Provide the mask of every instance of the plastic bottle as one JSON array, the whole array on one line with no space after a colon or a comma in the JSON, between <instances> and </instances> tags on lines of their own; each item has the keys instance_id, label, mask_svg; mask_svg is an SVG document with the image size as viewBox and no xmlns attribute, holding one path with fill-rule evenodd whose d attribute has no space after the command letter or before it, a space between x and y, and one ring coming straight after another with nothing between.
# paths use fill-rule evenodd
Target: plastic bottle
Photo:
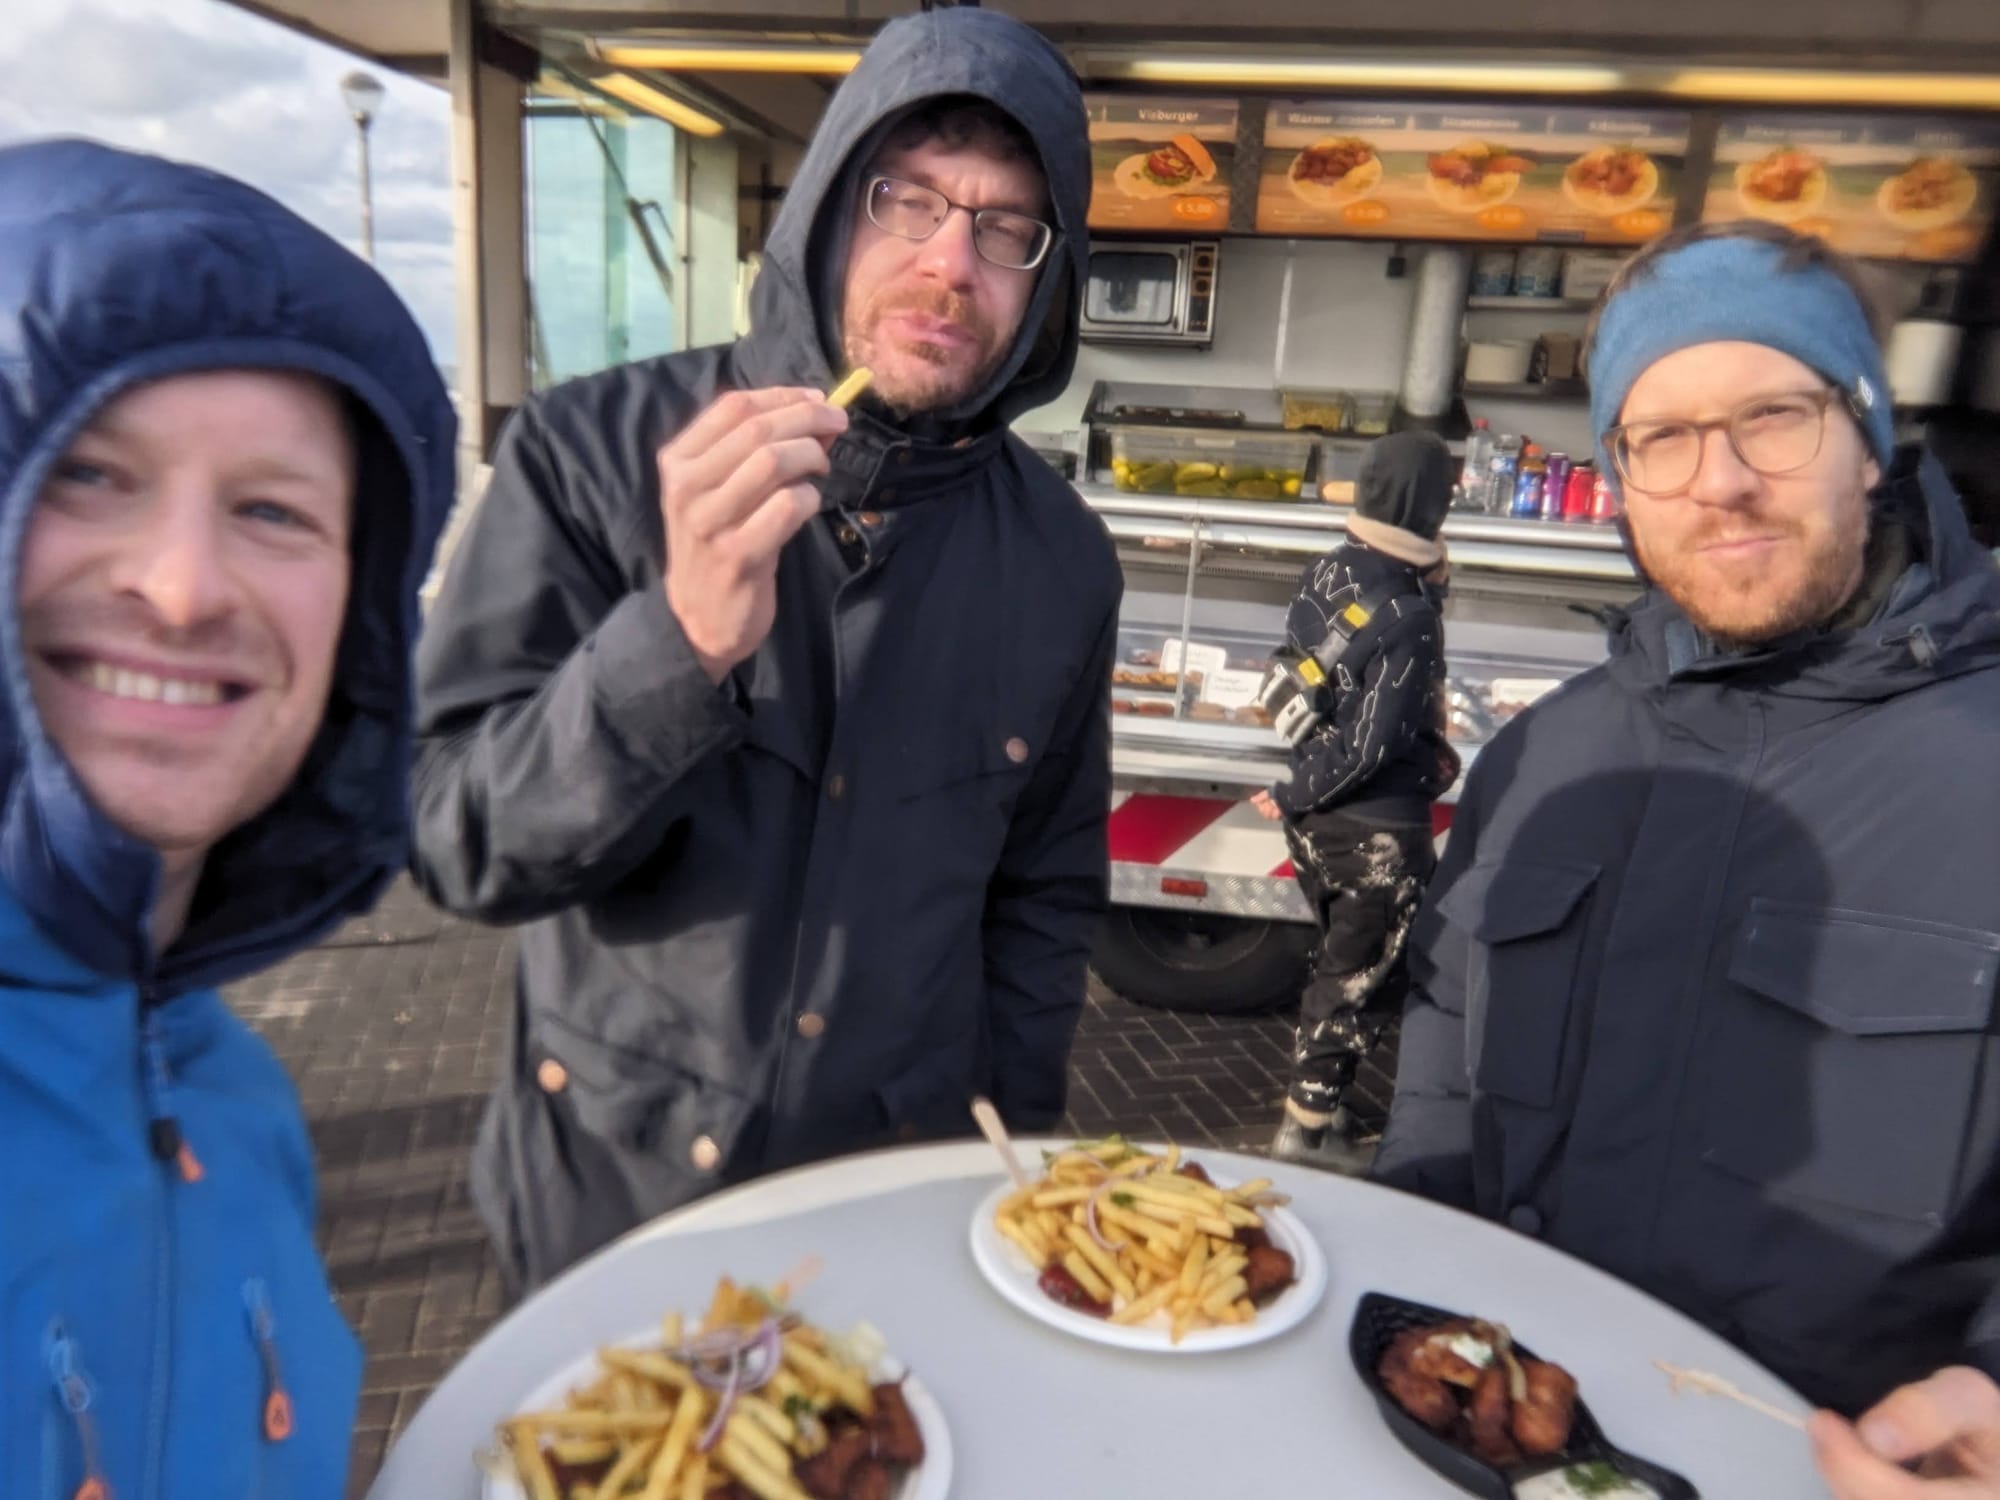
<instances>
[{"instance_id":1,"label":"plastic bottle","mask_svg":"<svg viewBox=\"0 0 2000 1500\"><path fill-rule=\"evenodd\" d=\"M1504 515L1509 512L1513 501L1522 441L1511 434L1503 434L1496 442L1488 462L1488 473L1484 507L1488 514Z\"/></svg>"},{"instance_id":2,"label":"plastic bottle","mask_svg":"<svg viewBox=\"0 0 2000 1500\"><path fill-rule=\"evenodd\" d=\"M1487 419L1477 418L1465 441L1464 459L1459 487L1459 504L1464 508L1483 509L1494 439Z\"/></svg>"},{"instance_id":3,"label":"plastic bottle","mask_svg":"<svg viewBox=\"0 0 2000 1500\"><path fill-rule=\"evenodd\" d=\"M1518 518L1537 519L1541 517L1546 475L1546 467L1540 446L1531 442L1525 445L1520 460L1510 514Z\"/></svg>"}]
</instances>

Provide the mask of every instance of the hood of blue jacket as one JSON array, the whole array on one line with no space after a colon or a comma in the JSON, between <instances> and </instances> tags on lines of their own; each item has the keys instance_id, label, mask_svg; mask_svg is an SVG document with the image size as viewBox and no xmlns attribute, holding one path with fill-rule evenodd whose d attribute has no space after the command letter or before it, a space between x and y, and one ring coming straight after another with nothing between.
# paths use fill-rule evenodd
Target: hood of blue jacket
<instances>
[{"instance_id":1,"label":"hood of blue jacket","mask_svg":"<svg viewBox=\"0 0 2000 1500\"><path fill-rule=\"evenodd\" d=\"M90 969L174 991L238 978L310 943L343 918L367 907L405 860L412 730L410 651L418 624L417 590L452 502L456 416L421 331L374 269L263 193L212 172L72 140L0 149L0 863L0 880L46 933ZM308 372L336 384L361 410L352 586L327 714L302 770L278 801L211 851L184 935L164 955L152 953L149 920L161 869L155 851L113 826L93 805L38 718L24 664L17 595L23 532L50 467L99 408L130 387L174 374L241 368Z\"/></svg>"}]
</instances>

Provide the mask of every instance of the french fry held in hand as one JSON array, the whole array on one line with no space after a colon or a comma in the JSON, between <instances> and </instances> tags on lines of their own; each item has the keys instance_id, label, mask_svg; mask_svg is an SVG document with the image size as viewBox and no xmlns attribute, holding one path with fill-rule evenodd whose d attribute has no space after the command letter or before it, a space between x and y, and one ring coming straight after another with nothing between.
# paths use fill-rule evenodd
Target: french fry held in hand
<instances>
[{"instance_id":1,"label":"french fry held in hand","mask_svg":"<svg viewBox=\"0 0 2000 1500\"><path fill-rule=\"evenodd\" d=\"M1197 1329L1250 1322L1258 1304L1280 1294L1295 1278L1290 1255L1269 1244L1260 1210L1286 1202L1264 1178L1228 1190L1214 1185L1174 1147L1154 1154L1114 1137L1049 1154L1042 1177L1004 1198L995 1212L995 1228L1035 1266L1043 1292L1062 1305L1121 1325L1162 1324L1176 1344Z\"/></svg>"},{"instance_id":2,"label":"french fry held in hand","mask_svg":"<svg viewBox=\"0 0 2000 1500\"><path fill-rule=\"evenodd\" d=\"M807 1500L829 1492L828 1463L844 1475L872 1465L890 1485L923 1459L922 1439L896 1384L874 1384L868 1364L880 1361L872 1332L860 1330L843 1341L807 1324L772 1294L739 1287L725 1277L698 1322L670 1313L661 1323L657 1348L600 1348L595 1378L571 1391L559 1408L511 1417L500 1429L501 1445L530 1500L703 1500L733 1481L763 1500Z\"/></svg>"},{"instance_id":3,"label":"french fry held in hand","mask_svg":"<svg viewBox=\"0 0 2000 1500\"><path fill-rule=\"evenodd\" d=\"M866 365L854 369L829 392L826 399L830 405L846 409L866 390L872 381L872 372Z\"/></svg>"}]
</instances>

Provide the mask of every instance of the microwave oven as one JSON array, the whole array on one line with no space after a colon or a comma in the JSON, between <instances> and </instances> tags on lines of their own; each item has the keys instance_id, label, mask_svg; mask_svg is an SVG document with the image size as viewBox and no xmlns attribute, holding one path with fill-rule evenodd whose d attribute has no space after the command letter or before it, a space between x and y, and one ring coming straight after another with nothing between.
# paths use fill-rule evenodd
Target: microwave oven
<instances>
[{"instance_id":1,"label":"microwave oven","mask_svg":"<svg viewBox=\"0 0 2000 1500\"><path fill-rule=\"evenodd\" d=\"M1095 241L1089 249L1082 308L1081 337L1089 342L1206 348L1212 343L1218 283L1219 241L1175 242Z\"/></svg>"}]
</instances>

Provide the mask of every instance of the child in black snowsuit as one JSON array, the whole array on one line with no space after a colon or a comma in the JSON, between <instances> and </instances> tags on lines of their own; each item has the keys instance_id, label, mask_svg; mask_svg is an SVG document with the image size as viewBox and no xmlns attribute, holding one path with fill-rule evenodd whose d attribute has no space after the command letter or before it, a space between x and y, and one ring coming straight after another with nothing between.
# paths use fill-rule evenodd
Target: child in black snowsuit
<instances>
[{"instance_id":1,"label":"child in black snowsuit","mask_svg":"<svg viewBox=\"0 0 2000 1500\"><path fill-rule=\"evenodd\" d=\"M1266 816L1283 819L1295 871L1322 930L1311 978L1302 995L1290 1090L1272 1154L1338 1170L1361 1171L1372 1152L1360 1143L1343 1097L1386 1025L1400 1013L1407 984L1403 960L1407 936L1434 865L1431 805L1455 780L1459 762L1443 736L1445 551L1436 537L1449 506L1455 470L1444 443L1429 433L1401 433L1378 439L1364 459L1346 542L1308 567L1287 621L1287 651L1327 662L1328 711L1293 748L1291 778L1256 799ZM1350 637L1336 654L1322 649L1337 629Z\"/></svg>"}]
</instances>

